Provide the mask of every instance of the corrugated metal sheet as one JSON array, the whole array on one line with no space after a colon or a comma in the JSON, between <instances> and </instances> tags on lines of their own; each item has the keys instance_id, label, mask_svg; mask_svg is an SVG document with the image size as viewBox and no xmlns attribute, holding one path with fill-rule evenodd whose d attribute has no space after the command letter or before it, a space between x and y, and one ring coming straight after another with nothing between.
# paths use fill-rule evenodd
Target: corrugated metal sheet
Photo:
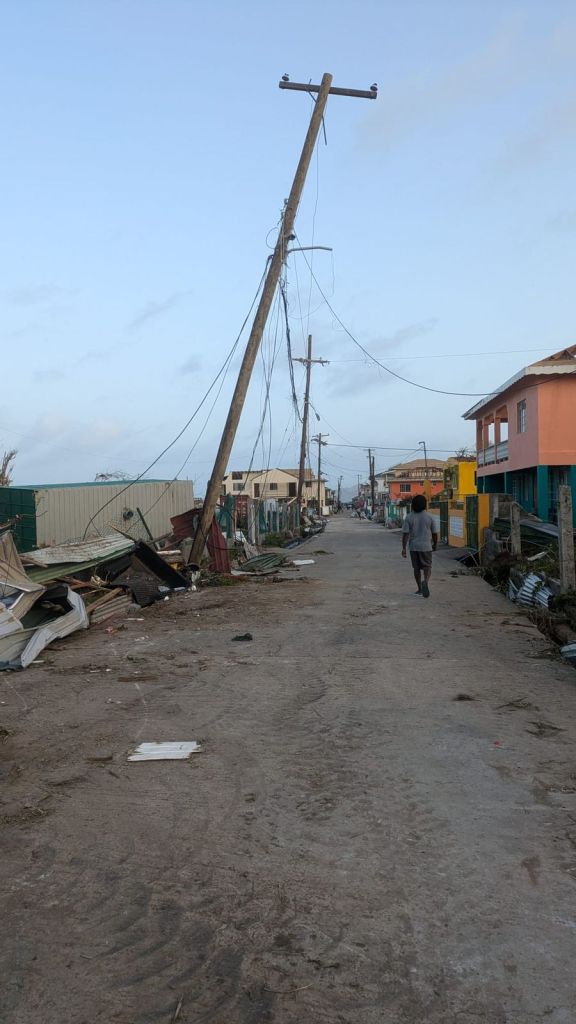
<instances>
[{"instance_id":1,"label":"corrugated metal sheet","mask_svg":"<svg viewBox=\"0 0 576 1024\"><path fill-rule=\"evenodd\" d=\"M105 621L112 617L118 616L125 613L131 605L131 595L121 594L97 608L91 613L88 605L88 610L91 624L95 625Z\"/></svg>"},{"instance_id":2,"label":"corrugated metal sheet","mask_svg":"<svg viewBox=\"0 0 576 1024\"><path fill-rule=\"evenodd\" d=\"M120 535L116 533L110 535L87 541L56 545L22 553L22 558L42 567L64 564L79 563L94 561L110 558L114 555L133 550L135 543Z\"/></svg>"},{"instance_id":3,"label":"corrugated metal sheet","mask_svg":"<svg viewBox=\"0 0 576 1024\"><path fill-rule=\"evenodd\" d=\"M133 484L127 491L124 483L95 485L50 487L34 489L36 508L36 546L54 545L81 539L92 516L107 502L112 498L112 502L97 515L88 535L109 534L111 525L129 532L131 523L140 524L136 509L140 508L152 533L156 538L170 531L170 518L188 510L193 504L193 486L191 481L141 482Z\"/></svg>"},{"instance_id":4,"label":"corrugated metal sheet","mask_svg":"<svg viewBox=\"0 0 576 1024\"><path fill-rule=\"evenodd\" d=\"M516 598L516 602L525 607L533 607L538 604L543 607L548 607L548 603L552 593L541 577L535 574L528 574L524 579L522 584L517 593Z\"/></svg>"},{"instance_id":5,"label":"corrugated metal sheet","mask_svg":"<svg viewBox=\"0 0 576 1024\"><path fill-rule=\"evenodd\" d=\"M258 556L243 563L241 567L242 571L256 573L269 571L279 566L286 561L285 556L271 553Z\"/></svg>"},{"instance_id":6,"label":"corrugated metal sheet","mask_svg":"<svg viewBox=\"0 0 576 1024\"><path fill-rule=\"evenodd\" d=\"M199 515L202 510L189 508L180 514L171 517L171 523L174 536L177 542L189 538L193 538L194 536Z\"/></svg>"},{"instance_id":7,"label":"corrugated metal sheet","mask_svg":"<svg viewBox=\"0 0 576 1024\"><path fill-rule=\"evenodd\" d=\"M227 542L215 519L213 519L207 539L207 546L211 561L211 568L218 572L225 573L230 573L230 562ZM190 509L183 514L172 517L171 522L175 539L179 541L194 536L202 509Z\"/></svg>"}]
</instances>

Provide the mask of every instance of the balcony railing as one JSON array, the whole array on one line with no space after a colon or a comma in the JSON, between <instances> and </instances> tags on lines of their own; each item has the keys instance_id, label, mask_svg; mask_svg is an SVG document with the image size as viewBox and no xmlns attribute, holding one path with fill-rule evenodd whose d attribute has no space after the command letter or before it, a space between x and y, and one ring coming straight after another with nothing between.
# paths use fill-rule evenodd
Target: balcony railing
<instances>
[{"instance_id":1,"label":"balcony railing","mask_svg":"<svg viewBox=\"0 0 576 1024\"><path fill-rule=\"evenodd\" d=\"M508 440L496 444L477 452L477 462L478 466L485 466L490 465L508 460Z\"/></svg>"}]
</instances>

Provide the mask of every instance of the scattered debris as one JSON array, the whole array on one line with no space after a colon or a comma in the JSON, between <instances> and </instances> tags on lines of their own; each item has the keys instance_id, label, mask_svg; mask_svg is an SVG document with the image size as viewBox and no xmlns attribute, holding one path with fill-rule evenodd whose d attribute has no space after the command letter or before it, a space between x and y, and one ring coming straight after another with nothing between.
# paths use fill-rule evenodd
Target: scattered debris
<instances>
[{"instance_id":1,"label":"scattered debris","mask_svg":"<svg viewBox=\"0 0 576 1024\"><path fill-rule=\"evenodd\" d=\"M23 668L36 661L40 652L55 639L120 616L156 600L167 600L171 591L183 591L189 587L191 578L196 578L196 566L190 566L185 573L176 570L170 562L177 561L177 552L170 548L164 558L148 543L133 540L117 533L86 541L55 545L19 555L10 530L0 531L0 670ZM111 634L124 627L120 624L106 629Z\"/></svg>"},{"instance_id":2,"label":"scattered debris","mask_svg":"<svg viewBox=\"0 0 576 1024\"><path fill-rule=\"evenodd\" d=\"M311 565L315 564L315 559L293 559L291 563L295 566L300 566Z\"/></svg>"},{"instance_id":3,"label":"scattered debris","mask_svg":"<svg viewBox=\"0 0 576 1024\"><path fill-rule=\"evenodd\" d=\"M6 622L4 624L4 635L0 637L0 669L18 669L28 667L53 640L65 637L79 629L86 629L88 625L88 617L85 605L81 597L64 584L57 584L41 592L33 607L20 619L13 615L10 631Z\"/></svg>"},{"instance_id":4,"label":"scattered debris","mask_svg":"<svg viewBox=\"0 0 576 1024\"><path fill-rule=\"evenodd\" d=\"M201 752L202 748L200 743L196 741L174 742L147 742L139 744L132 753L128 757L128 761L133 762L157 760L187 760L192 753Z\"/></svg>"},{"instance_id":5,"label":"scattered debris","mask_svg":"<svg viewBox=\"0 0 576 1024\"><path fill-rule=\"evenodd\" d=\"M530 573L524 579L521 585L517 590L515 600L520 605L526 607L534 607L537 605L547 608L549 601L552 596L552 591L547 585L542 577L534 573ZM510 586L515 589L514 584L510 580Z\"/></svg>"},{"instance_id":6,"label":"scattered debris","mask_svg":"<svg viewBox=\"0 0 576 1024\"><path fill-rule=\"evenodd\" d=\"M234 641L240 641L244 642L253 640L253 635L249 632L235 636L231 639Z\"/></svg>"}]
</instances>

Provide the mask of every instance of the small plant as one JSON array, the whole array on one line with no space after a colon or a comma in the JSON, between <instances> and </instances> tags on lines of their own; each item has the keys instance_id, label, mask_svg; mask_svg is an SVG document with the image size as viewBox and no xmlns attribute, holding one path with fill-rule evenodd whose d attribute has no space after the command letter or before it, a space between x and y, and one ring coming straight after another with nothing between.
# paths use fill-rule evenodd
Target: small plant
<instances>
[{"instance_id":1,"label":"small plant","mask_svg":"<svg viewBox=\"0 0 576 1024\"><path fill-rule=\"evenodd\" d=\"M285 543L285 539L283 533L271 533L266 536L262 542L263 546L272 547L283 547Z\"/></svg>"}]
</instances>

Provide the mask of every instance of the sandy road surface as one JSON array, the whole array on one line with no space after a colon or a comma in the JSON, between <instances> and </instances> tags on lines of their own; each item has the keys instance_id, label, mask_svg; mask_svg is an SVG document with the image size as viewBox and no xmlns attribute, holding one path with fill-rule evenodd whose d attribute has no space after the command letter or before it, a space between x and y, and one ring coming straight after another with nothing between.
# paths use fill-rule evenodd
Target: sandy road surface
<instances>
[{"instance_id":1,"label":"sandy road surface","mask_svg":"<svg viewBox=\"0 0 576 1024\"><path fill-rule=\"evenodd\" d=\"M575 948L576 864L576 672L546 656L546 643L524 617L477 578L459 575L446 554L437 558L429 602L411 596L410 568L400 559L398 537L368 523L340 518L300 553L323 549L305 581L248 584L187 595L154 608L112 635L101 629L72 637L28 672L0 676L0 725L9 733L0 744L1 1024L201 1024L324 1024L532 1024L572 1024L576 1018ZM205 750L189 763L126 764L126 753L137 740L202 739ZM231 637L250 629L252 643L234 643Z\"/></svg>"}]
</instances>

